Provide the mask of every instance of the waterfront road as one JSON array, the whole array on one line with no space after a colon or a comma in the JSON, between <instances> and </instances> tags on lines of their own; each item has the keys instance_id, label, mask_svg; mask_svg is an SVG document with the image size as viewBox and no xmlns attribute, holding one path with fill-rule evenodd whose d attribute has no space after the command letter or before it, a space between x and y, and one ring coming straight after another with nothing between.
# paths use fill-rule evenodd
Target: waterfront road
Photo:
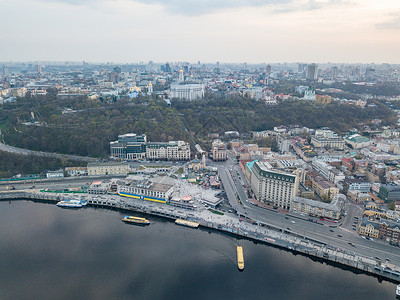
<instances>
[{"instance_id":1,"label":"waterfront road","mask_svg":"<svg viewBox=\"0 0 400 300\"><path fill-rule=\"evenodd\" d=\"M305 215L291 213L281 213L275 210L259 207L252 204L248 201L245 188L242 185L248 186L249 185L240 169L237 165L222 164L218 166L219 175L231 206L235 208L239 216L246 216L258 222L278 227L285 231L289 231L297 234L323 242L336 248L354 252L385 262L387 258L400 265L400 249L382 241L376 241L367 240L358 235L352 228L354 221L354 216L360 216L361 212L361 208L349 201L346 205L347 216L339 223L323 222L316 219L318 223L309 221L310 217Z\"/></svg>"}]
</instances>

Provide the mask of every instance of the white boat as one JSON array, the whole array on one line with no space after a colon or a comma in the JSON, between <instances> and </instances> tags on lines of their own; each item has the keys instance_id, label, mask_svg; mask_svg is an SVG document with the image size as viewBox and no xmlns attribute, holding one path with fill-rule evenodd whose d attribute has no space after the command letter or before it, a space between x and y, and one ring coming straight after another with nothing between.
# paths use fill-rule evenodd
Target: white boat
<instances>
[{"instance_id":1,"label":"white boat","mask_svg":"<svg viewBox=\"0 0 400 300\"><path fill-rule=\"evenodd\" d=\"M62 200L64 201L59 201L57 204L57 206L61 207L72 208L81 208L83 205L80 200Z\"/></svg>"},{"instance_id":2,"label":"white boat","mask_svg":"<svg viewBox=\"0 0 400 300\"><path fill-rule=\"evenodd\" d=\"M400 284L398 284L396 290L396 298L399 299L400 299Z\"/></svg>"}]
</instances>

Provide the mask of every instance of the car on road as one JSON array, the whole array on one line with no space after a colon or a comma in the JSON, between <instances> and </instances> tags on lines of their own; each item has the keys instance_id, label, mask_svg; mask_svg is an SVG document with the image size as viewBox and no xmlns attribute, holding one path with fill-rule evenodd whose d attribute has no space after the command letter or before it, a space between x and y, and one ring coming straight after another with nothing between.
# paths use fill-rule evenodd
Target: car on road
<instances>
[{"instance_id":1,"label":"car on road","mask_svg":"<svg viewBox=\"0 0 400 300\"><path fill-rule=\"evenodd\" d=\"M291 228L289 227L287 227L287 230L291 230Z\"/></svg>"},{"instance_id":2,"label":"car on road","mask_svg":"<svg viewBox=\"0 0 400 300\"><path fill-rule=\"evenodd\" d=\"M330 229L330 232L334 232L334 230Z\"/></svg>"},{"instance_id":3,"label":"car on road","mask_svg":"<svg viewBox=\"0 0 400 300\"><path fill-rule=\"evenodd\" d=\"M339 237L342 237L342 235L340 234L336 235Z\"/></svg>"},{"instance_id":4,"label":"car on road","mask_svg":"<svg viewBox=\"0 0 400 300\"><path fill-rule=\"evenodd\" d=\"M295 221L292 220L291 223L295 224Z\"/></svg>"},{"instance_id":5,"label":"car on road","mask_svg":"<svg viewBox=\"0 0 400 300\"><path fill-rule=\"evenodd\" d=\"M288 219L287 215L286 217L285 215L285 219Z\"/></svg>"},{"instance_id":6,"label":"car on road","mask_svg":"<svg viewBox=\"0 0 400 300\"><path fill-rule=\"evenodd\" d=\"M354 247L356 246L351 242L348 242L348 244Z\"/></svg>"}]
</instances>

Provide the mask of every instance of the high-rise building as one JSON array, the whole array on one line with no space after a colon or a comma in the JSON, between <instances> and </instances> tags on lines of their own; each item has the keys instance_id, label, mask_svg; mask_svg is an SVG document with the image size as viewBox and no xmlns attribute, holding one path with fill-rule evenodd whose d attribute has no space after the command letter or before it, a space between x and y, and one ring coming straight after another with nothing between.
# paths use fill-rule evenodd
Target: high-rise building
<instances>
[{"instance_id":1,"label":"high-rise building","mask_svg":"<svg viewBox=\"0 0 400 300\"><path fill-rule=\"evenodd\" d=\"M266 67L266 75L270 75L271 73L271 65L268 64Z\"/></svg>"},{"instance_id":2,"label":"high-rise building","mask_svg":"<svg viewBox=\"0 0 400 300\"><path fill-rule=\"evenodd\" d=\"M314 63L307 65L307 79L313 80L317 80L318 78L318 65Z\"/></svg>"},{"instance_id":3,"label":"high-rise building","mask_svg":"<svg viewBox=\"0 0 400 300\"><path fill-rule=\"evenodd\" d=\"M305 73L305 72L307 65L308 64L299 63L298 66L298 73Z\"/></svg>"},{"instance_id":4,"label":"high-rise building","mask_svg":"<svg viewBox=\"0 0 400 300\"><path fill-rule=\"evenodd\" d=\"M250 179L251 188L257 200L261 202L285 209L290 209L293 200L296 195L298 187L298 180L296 175L283 172L279 170L274 170L270 164L266 162L255 162L251 170Z\"/></svg>"},{"instance_id":5,"label":"high-rise building","mask_svg":"<svg viewBox=\"0 0 400 300\"><path fill-rule=\"evenodd\" d=\"M3 66L3 75L7 76L8 74L9 76L9 71L7 66Z\"/></svg>"}]
</instances>

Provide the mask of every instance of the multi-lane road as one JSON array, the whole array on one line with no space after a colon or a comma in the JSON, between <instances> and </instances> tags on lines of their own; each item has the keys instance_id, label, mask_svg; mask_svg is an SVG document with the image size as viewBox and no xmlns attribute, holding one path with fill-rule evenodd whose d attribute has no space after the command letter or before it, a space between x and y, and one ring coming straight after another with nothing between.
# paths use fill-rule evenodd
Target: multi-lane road
<instances>
[{"instance_id":1,"label":"multi-lane road","mask_svg":"<svg viewBox=\"0 0 400 300\"><path fill-rule=\"evenodd\" d=\"M248 186L249 184L241 170L237 165L228 161L226 164L218 164L218 171L230 204L236 210L239 215L243 215L261 223L270 225L310 238L323 242L336 248L343 249L363 255L379 259L384 262L388 259L395 264L400 264L400 249L382 241L378 240L367 240L359 235L352 228L357 217L359 219L362 212L360 207L349 201L346 204L346 216L338 223L333 223L316 219L305 215L289 212L282 213L272 209L268 209L256 206L249 201L247 197L247 191L242 185ZM317 222L309 221L310 218Z\"/></svg>"}]
</instances>

